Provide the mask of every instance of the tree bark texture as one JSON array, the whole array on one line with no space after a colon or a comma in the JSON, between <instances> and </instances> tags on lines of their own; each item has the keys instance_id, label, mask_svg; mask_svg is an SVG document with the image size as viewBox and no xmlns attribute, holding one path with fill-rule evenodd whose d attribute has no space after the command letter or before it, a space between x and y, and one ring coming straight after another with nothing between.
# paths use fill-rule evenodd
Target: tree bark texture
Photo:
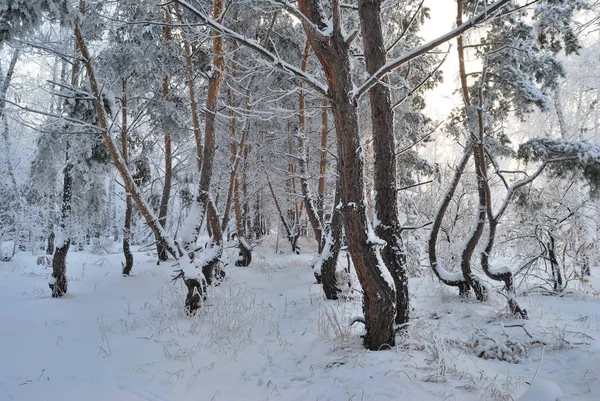
<instances>
[{"instance_id":1,"label":"tree bark texture","mask_svg":"<svg viewBox=\"0 0 600 401\"><path fill-rule=\"evenodd\" d=\"M481 112L477 112L476 107L472 107L470 96L465 65L465 57L463 36L458 36L457 41L457 48L459 60L459 72L464 103L466 108L468 129L469 131L476 175L477 179L477 189L479 202L477 220L474 229L463 250L461 257L461 268L464 277L469 285L474 291L478 300L482 301L487 298L487 292L480 280L472 271L471 264L471 260L476 247L480 240L484 229L487 215L486 208L486 198L485 187L487 184L487 178L485 154L483 139L484 131L482 115ZM463 0L457 0L457 26L462 25L463 7ZM481 111L483 100L480 94L480 100L479 111ZM479 135L475 132L476 128L479 132Z\"/></svg>"},{"instance_id":2,"label":"tree bark texture","mask_svg":"<svg viewBox=\"0 0 600 401\"><path fill-rule=\"evenodd\" d=\"M145 200L141 197L140 192L131 174L125 164L119 150L113 141L108 126L106 114L103 103L101 94L95 77L95 73L89 52L82 34L80 24L75 24L75 39L82 56L88 76L100 127L102 131L103 138L107 146L113 160L124 182L124 186L132 198L141 214L153 232L160 240L169 253L177 260L180 254L173 240L162 228L159 223L158 218L153 212Z\"/></svg>"},{"instance_id":3,"label":"tree bark texture","mask_svg":"<svg viewBox=\"0 0 600 401\"><path fill-rule=\"evenodd\" d=\"M313 265L314 273L318 283L322 284L325 295L328 300L337 300L341 291L338 285L336 273L339 254L341 248L342 230L342 216L341 211L336 207L339 205L341 197L341 183L338 179L336 183L336 192L329 225L328 231L325 236L318 260L319 268Z\"/></svg>"},{"instance_id":4,"label":"tree bark texture","mask_svg":"<svg viewBox=\"0 0 600 401\"><path fill-rule=\"evenodd\" d=\"M212 71L208 83L208 94L206 106L205 129L204 141L202 157L199 167L201 170L197 193L195 197L195 201L198 205L198 210L199 216L195 216L196 220L195 228L191 238L185 238L183 243L184 247L188 253L193 258L195 245L202 226L208 203L210 187L213 173L216 137L216 127L215 127L220 87L223 80L224 61L223 54L223 36L217 31L212 29L212 54L213 52ZM224 0L213 0L213 18L218 21L222 16L224 4Z\"/></svg>"},{"instance_id":5,"label":"tree bark texture","mask_svg":"<svg viewBox=\"0 0 600 401\"><path fill-rule=\"evenodd\" d=\"M319 175L317 207L319 220L324 223L324 208L326 184L327 162L327 154L328 136L329 126L328 115L329 101L325 96L323 103L321 113L321 147L320 152ZM321 243L318 248L322 248ZM323 249L319 249L320 252Z\"/></svg>"},{"instance_id":6,"label":"tree bark texture","mask_svg":"<svg viewBox=\"0 0 600 401\"><path fill-rule=\"evenodd\" d=\"M66 164L63 171L63 189L60 224L61 236L61 241L56 245L52 262L52 276L55 282L48 284L52 292L52 297L57 298L61 297L67 293L66 260L71 241L69 232L70 226L70 222L72 195L72 178L71 171L73 166L69 158L69 145L67 141L66 150Z\"/></svg>"},{"instance_id":7,"label":"tree bark texture","mask_svg":"<svg viewBox=\"0 0 600 401\"><path fill-rule=\"evenodd\" d=\"M298 130L297 134L298 156L298 161L302 194L305 207L312 229L320 251L323 245L323 234L322 221L319 217L319 213L309 185L308 178L307 153L305 145L306 139L306 121L305 110L306 96L304 88L304 82L300 80L299 85L300 89L298 103ZM304 49L301 66L303 72L307 70L310 53L310 42L307 41Z\"/></svg>"},{"instance_id":8,"label":"tree bark texture","mask_svg":"<svg viewBox=\"0 0 600 401\"><path fill-rule=\"evenodd\" d=\"M172 151L171 136L169 132L164 132L164 142L165 172L163 187L160 202L158 219L162 228L166 229L167 224L168 206L171 195L172 181ZM169 255L159 238L155 238L156 240L157 253L159 262L167 260ZM167 101L169 96L169 75L164 75L162 85L162 95L163 101ZM165 41L167 46L171 39L171 30L170 26L166 25L163 29ZM194 134L195 138L199 134L199 130L194 129ZM165 19L168 24L169 21L168 12L166 12ZM193 117L195 114L197 119L197 114L192 112Z\"/></svg>"},{"instance_id":9,"label":"tree bark texture","mask_svg":"<svg viewBox=\"0 0 600 401\"><path fill-rule=\"evenodd\" d=\"M368 92L371 106L371 118L373 134L375 206L377 219L375 233L388 244L381 251L381 255L393 278L396 288L396 312L395 323L399 325L407 323L409 318L408 279L406 269L406 256L402 239L398 212L398 208L396 171L397 167L396 154L396 144L394 130L394 113L392 107L391 96L387 77L383 77L380 82L370 88ZM387 58L381 22L381 0L359 0L359 13L361 24L364 55L368 74L373 74L387 62Z\"/></svg>"},{"instance_id":10,"label":"tree bark texture","mask_svg":"<svg viewBox=\"0 0 600 401\"><path fill-rule=\"evenodd\" d=\"M431 268L438 279L446 285L458 287L460 295L467 295L470 289L469 285L462 275L452 274L448 273L440 263L437 256L437 241L444 217L449 206L453 198L461 178L465 170L471 155L471 149L466 149L458 165L457 165L449 187L435 215L428 243L428 255Z\"/></svg>"},{"instance_id":11,"label":"tree bark texture","mask_svg":"<svg viewBox=\"0 0 600 401\"><path fill-rule=\"evenodd\" d=\"M353 86L349 54L350 44L343 35L341 24L341 13L339 1L332 1L333 31L326 41L317 35L311 26L303 20L303 26L312 47L324 70L329 85L328 94L331 100L338 140L338 171L342 188L341 200L344 225L348 241L348 246L360 282L363 289L363 308L367 333L364 338L364 346L371 350L385 349L395 345L394 320L396 315L395 304L396 299L394 284L385 265L380 263L379 244L372 243L368 235L372 230L368 219L365 195L364 168L364 159L359 129L357 100L352 94ZM322 6L318 0L298 0L298 6L307 19L320 29L325 29Z\"/></svg>"},{"instance_id":12,"label":"tree bark texture","mask_svg":"<svg viewBox=\"0 0 600 401\"><path fill-rule=\"evenodd\" d=\"M126 202L125 219L123 233L123 239L122 244L125 261L122 272L123 276L129 276L132 269L134 260L130 248L132 209L133 208L131 196L128 192L126 195ZM121 151L125 165L128 165L128 113L127 90L127 79L123 77L122 82L121 113L122 122L121 127L121 143L122 147Z\"/></svg>"}]
</instances>

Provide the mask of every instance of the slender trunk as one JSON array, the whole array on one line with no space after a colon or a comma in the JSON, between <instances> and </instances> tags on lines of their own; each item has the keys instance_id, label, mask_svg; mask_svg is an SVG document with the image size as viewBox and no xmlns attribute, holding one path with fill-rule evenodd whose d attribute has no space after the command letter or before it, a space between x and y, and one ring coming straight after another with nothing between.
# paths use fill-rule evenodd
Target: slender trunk
<instances>
[{"instance_id":1,"label":"slender trunk","mask_svg":"<svg viewBox=\"0 0 600 401\"><path fill-rule=\"evenodd\" d=\"M196 161L198 171L201 171L202 167L204 151L203 150L202 137L200 128L200 124L198 116L198 109L195 92L195 71L193 62L191 46L190 46L185 28L182 32L184 53L186 68L188 95L190 103L190 109L195 142L196 146ZM184 22L178 5L175 9L177 17L180 23ZM165 30L165 37L168 41L171 36L170 30Z\"/></svg>"},{"instance_id":2,"label":"slender trunk","mask_svg":"<svg viewBox=\"0 0 600 401\"><path fill-rule=\"evenodd\" d=\"M366 334L364 338L364 346L371 350L385 349L395 345L394 324L396 313L395 303L396 299L394 283L389 271L382 261L379 250L384 243L374 237L367 213L367 206L365 197L364 164L358 118L358 103L352 92L353 85L350 61L350 43L342 32L342 18L339 0L332 0L332 13L333 31L326 41L315 36L312 27L303 22L304 28L312 47L324 70L329 86L328 93L331 100L338 141L338 171L342 188L341 200L344 225L348 241L348 246L363 292L363 309L365 317ZM303 14L320 29L324 29L323 11L320 2L313 0L299 0L298 4Z\"/></svg>"},{"instance_id":3,"label":"slender trunk","mask_svg":"<svg viewBox=\"0 0 600 401\"><path fill-rule=\"evenodd\" d=\"M294 231L294 227L290 227L284 214L272 185L265 170L265 175L267 175L267 183L275 205L279 215L282 224L285 230L292 249L292 253L299 253L299 250L297 248L298 234L298 230Z\"/></svg>"},{"instance_id":4,"label":"slender trunk","mask_svg":"<svg viewBox=\"0 0 600 401\"><path fill-rule=\"evenodd\" d=\"M459 293L463 296L467 296L470 288L469 285L462 275L462 273L448 273L439 261L437 255L437 242L443 219L457 188L461 178L465 170L471 155L471 149L466 149L458 165L456 166L454 174L449 187L435 215L428 244L428 255L431 268L438 279L445 284L451 286L459 287Z\"/></svg>"},{"instance_id":5,"label":"slender trunk","mask_svg":"<svg viewBox=\"0 0 600 401\"><path fill-rule=\"evenodd\" d=\"M553 284L553 290L556 292L563 292L563 280L561 272L560 265L556 256L555 239L553 235L548 231L549 241L547 244L548 253L548 257L551 265L551 269Z\"/></svg>"},{"instance_id":6,"label":"slender trunk","mask_svg":"<svg viewBox=\"0 0 600 401\"><path fill-rule=\"evenodd\" d=\"M322 221L319 217L320 214L315 204L308 180L308 171L307 151L305 147L306 135L305 96L304 82L300 81L299 85L300 89L298 104L298 130L297 134L298 152L298 157L299 173L304 205L316 240L319 247L319 253L322 249L323 239L323 234ZM304 49L301 66L302 72L306 71L310 55L310 42L307 41Z\"/></svg>"},{"instance_id":7,"label":"slender trunk","mask_svg":"<svg viewBox=\"0 0 600 401\"><path fill-rule=\"evenodd\" d=\"M377 219L375 233L388 244L381 251L381 255L393 278L396 289L396 312L395 323L399 325L408 323L409 316L408 279L406 269L406 256L402 239L398 211L396 171L397 167L396 156L396 147L394 131L394 116L387 76L368 90L371 107L371 117L373 134L375 206ZM381 23L381 0L359 0L359 13L361 24L364 51L367 72L372 75L387 62L386 47L384 41Z\"/></svg>"},{"instance_id":8,"label":"slender trunk","mask_svg":"<svg viewBox=\"0 0 600 401\"><path fill-rule=\"evenodd\" d=\"M160 240L171 255L177 259L180 254L177 246L173 240L160 225L156 216L144 198L141 197L140 192L117 147L113 141L112 137L108 128L108 122L99 87L95 77L95 73L91 59L84 39L79 24L75 24L75 38L85 66L90 84L91 93L94 99L94 103L98 118L99 126L102 130L103 138L107 146L112 158L124 182L124 185L127 191L131 196L141 214L153 232Z\"/></svg>"},{"instance_id":9,"label":"slender trunk","mask_svg":"<svg viewBox=\"0 0 600 401\"><path fill-rule=\"evenodd\" d=\"M4 151L6 159L6 165L7 171L12 187L15 196L19 202L19 207L24 207L25 203L17 184L12 161L11 146L9 131L8 117L5 111L6 107L6 96L9 89L17 62L20 55L20 49L14 49L7 71L1 82L0 89L0 116L3 125L2 134L4 141Z\"/></svg>"},{"instance_id":10,"label":"slender trunk","mask_svg":"<svg viewBox=\"0 0 600 401\"><path fill-rule=\"evenodd\" d=\"M70 222L72 197L72 178L71 171L73 168L69 153L70 149L70 144L67 140L65 147L65 166L63 170L63 190L62 197L61 214L59 222L59 238L54 244L54 251L52 263L53 272L51 276L53 278L49 284L53 298L58 298L67 293L66 260L71 242L70 232L71 226ZM71 71L71 85L76 86L80 67L79 62L75 62ZM83 9L83 0L80 0L80 8ZM75 35L79 32L76 28Z\"/></svg>"},{"instance_id":11,"label":"slender trunk","mask_svg":"<svg viewBox=\"0 0 600 401\"><path fill-rule=\"evenodd\" d=\"M250 146L247 145L244 149L244 158L245 162L242 171L242 198L243 200L242 207L244 230L247 233L252 232L252 228L250 218L250 211L248 189L248 183L247 170L248 164L247 162L250 150Z\"/></svg>"},{"instance_id":12,"label":"slender trunk","mask_svg":"<svg viewBox=\"0 0 600 401\"><path fill-rule=\"evenodd\" d=\"M338 296L341 291L337 282L336 270L341 243L342 233L342 219L341 212L337 207L341 198L341 184L339 180L336 183L336 192L330 220L329 227L325 236L324 242L317 261L313 267L315 277L318 283L322 284L326 298L332 300L338 299Z\"/></svg>"},{"instance_id":13,"label":"slender trunk","mask_svg":"<svg viewBox=\"0 0 600 401\"><path fill-rule=\"evenodd\" d=\"M52 282L48 285L52 291L52 298L58 298L67 293L66 259L70 246L71 241L70 234L70 222L72 195L72 177L71 172L73 165L69 158L69 144L67 141L66 148L66 162L63 171L63 192L62 199L61 216L59 224L60 230L60 235L58 243L56 243L52 264L53 271L52 274Z\"/></svg>"},{"instance_id":14,"label":"slender trunk","mask_svg":"<svg viewBox=\"0 0 600 401\"><path fill-rule=\"evenodd\" d=\"M490 219L489 225L488 242L485 249L480 255L482 268L485 274L491 279L504 282L507 295L509 308L512 314L523 319L528 319L527 311L521 308L517 302L514 284L514 277L509 268L503 271L493 271L489 264L489 257L492 251L495 239L495 236L498 223L498 219ZM491 208L491 202L489 204Z\"/></svg>"},{"instance_id":15,"label":"slender trunk","mask_svg":"<svg viewBox=\"0 0 600 401\"><path fill-rule=\"evenodd\" d=\"M227 228L232 204L233 202L236 221L236 228L239 252L235 265L239 267L246 267L251 263L252 257L252 251L244 237L243 223L239 197L239 184L238 173L239 167L242 161L242 154L245 147L246 140L249 135L249 124L247 124L247 128L243 131L239 146L237 140L237 119L234 111L235 101L232 88L228 88L227 92L230 108L229 112L230 122L230 138L231 144L230 148L231 156L231 161L230 178L225 208L223 217L222 226L224 232ZM246 109L248 112L251 108L250 103L250 95L254 80L254 75L248 88L247 95ZM235 60L232 69L231 75L235 77Z\"/></svg>"},{"instance_id":16,"label":"slender trunk","mask_svg":"<svg viewBox=\"0 0 600 401\"><path fill-rule=\"evenodd\" d=\"M163 188L159 208L159 223L163 229L166 229L167 224L168 206L171 194L172 180L172 151L171 136L169 132L165 132L164 139L165 174ZM156 243L159 262L168 260L168 253L162 244L163 243L157 239ZM169 92L169 77L165 76L163 79L162 95L164 100L167 100ZM166 30L169 27L165 27Z\"/></svg>"},{"instance_id":17,"label":"slender trunk","mask_svg":"<svg viewBox=\"0 0 600 401\"><path fill-rule=\"evenodd\" d=\"M194 229L187 233L190 237L182 239L184 247L192 259L195 257L194 248L203 223L208 203L210 187L213 173L215 152L216 128L215 124L218 104L219 91L223 80L224 61L223 54L223 39L220 33L212 29L212 51L213 55L212 68L212 72L208 81L208 94L206 106L205 129L204 142L202 150L202 157L199 161L198 167L200 172L200 178L197 191L194 202L197 204L196 215L190 217L194 223ZM213 0L213 16L215 20L219 20L222 16L224 4L224 0ZM200 152L199 145L201 144L197 143L197 152ZM212 232L213 236L217 233Z\"/></svg>"},{"instance_id":18,"label":"slender trunk","mask_svg":"<svg viewBox=\"0 0 600 401\"><path fill-rule=\"evenodd\" d=\"M329 103L327 98L324 97L321 113L321 146L320 153L319 176L317 204L319 221L324 222L324 207L326 187L327 159L327 150L329 126L328 121L328 111Z\"/></svg>"},{"instance_id":19,"label":"slender trunk","mask_svg":"<svg viewBox=\"0 0 600 401\"><path fill-rule=\"evenodd\" d=\"M482 114L481 109L483 105L483 100L480 92L479 101L479 107L472 107L468 85L465 64L464 43L463 36L457 37L457 46L459 61L459 71L464 103L467 111L468 128L471 139L471 143L477 180L477 186L479 203L477 220L474 229L463 250L461 257L461 268L464 278L473 289L478 300L482 301L487 298L487 291L477 276L472 272L471 265L471 260L484 229L487 215L486 208L486 198L485 187L487 183L486 165L484 145L484 131ZM463 0L457 0L457 26L462 25L463 5ZM480 82L483 82L484 71ZM479 137L475 131L476 128L479 132Z\"/></svg>"},{"instance_id":20,"label":"slender trunk","mask_svg":"<svg viewBox=\"0 0 600 401\"><path fill-rule=\"evenodd\" d=\"M131 196L128 192L126 195L126 202L125 219L123 233L123 250L125 261L122 272L123 276L129 276L133 265L133 256L130 249L131 226L132 214L132 201ZM123 161L126 166L128 165L128 141L127 137L128 133L128 112L127 89L127 79L122 77L121 118L122 118L121 129L121 141Z\"/></svg>"},{"instance_id":21,"label":"slender trunk","mask_svg":"<svg viewBox=\"0 0 600 401\"><path fill-rule=\"evenodd\" d=\"M46 253L47 255L51 255L54 253L55 243L55 241L54 222L52 220L50 228L50 233L48 236L47 240Z\"/></svg>"}]
</instances>

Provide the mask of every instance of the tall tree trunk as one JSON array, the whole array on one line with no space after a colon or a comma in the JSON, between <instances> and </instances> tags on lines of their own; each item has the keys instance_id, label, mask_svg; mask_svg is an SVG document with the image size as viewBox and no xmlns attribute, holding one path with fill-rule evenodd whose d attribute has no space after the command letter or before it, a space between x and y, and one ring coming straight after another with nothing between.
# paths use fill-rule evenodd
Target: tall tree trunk
<instances>
[{"instance_id":1,"label":"tall tree trunk","mask_svg":"<svg viewBox=\"0 0 600 401\"><path fill-rule=\"evenodd\" d=\"M174 241L160 225L157 217L141 194L131 174L123 160L119 150L113 141L111 134L108 128L107 116L98 84L95 77L95 72L88 49L81 31L81 28L77 22L75 25L75 38L85 66L90 84L90 88L98 118L99 126L102 130L103 139L122 178L127 191L131 196L141 214L153 232L160 240L169 253L176 259L180 256L180 252Z\"/></svg>"},{"instance_id":2,"label":"tall tree trunk","mask_svg":"<svg viewBox=\"0 0 600 401\"><path fill-rule=\"evenodd\" d=\"M184 247L192 259L195 257L195 245L203 223L208 203L211 180L212 180L215 153L216 127L215 125L220 87L223 80L224 63L223 52L223 38L221 34L215 30L211 30L212 42L212 51L213 55L212 68L212 72L208 81L208 96L206 106L205 131L202 158L199 164L200 177L197 192L195 196L196 209L191 211L197 214L191 217L191 225L193 222L193 228L186 233L187 238L182 238ZM213 0L213 19L220 20L223 16L224 0ZM196 147L200 146L198 142Z\"/></svg>"},{"instance_id":3,"label":"tall tree trunk","mask_svg":"<svg viewBox=\"0 0 600 401\"><path fill-rule=\"evenodd\" d=\"M122 272L123 276L129 276L133 265L133 256L130 249L132 210L133 206L131 196L127 191L126 198L126 202L125 219L123 231L123 240L122 242L125 261ZM121 150L124 164L128 166L128 111L127 88L127 79L122 77L121 117L122 118L121 127Z\"/></svg>"},{"instance_id":4,"label":"tall tree trunk","mask_svg":"<svg viewBox=\"0 0 600 401\"><path fill-rule=\"evenodd\" d=\"M191 46L190 45L185 28L182 32L183 44L187 78L188 94L190 105L190 109L192 121L192 125L196 147L196 161L198 171L201 171L203 163L204 152L200 127L200 123L198 117L198 109L195 91L195 71L193 62ZM175 10L178 19L180 23L183 23L183 17L178 5ZM169 30L165 32L165 38L170 39L171 34Z\"/></svg>"},{"instance_id":5,"label":"tall tree trunk","mask_svg":"<svg viewBox=\"0 0 600 401\"><path fill-rule=\"evenodd\" d=\"M337 179L335 197L331 213L330 223L321 248L317 261L313 266L314 274L317 282L322 284L326 298L332 300L338 299L338 296L341 291L337 282L336 270L341 243L342 233L342 218L341 211L336 207L339 205L341 197L341 182Z\"/></svg>"},{"instance_id":6,"label":"tall tree trunk","mask_svg":"<svg viewBox=\"0 0 600 401\"><path fill-rule=\"evenodd\" d=\"M320 214L315 203L308 181L308 168L307 151L305 146L306 138L306 122L305 109L306 97L304 89L304 82L300 80L299 84L300 88L298 104L298 130L297 134L298 152L298 158L299 172L303 201L315 238L317 241L320 253L324 242L323 233L322 221L319 217ZM306 71L310 55L310 42L307 41L304 49L301 66L301 71Z\"/></svg>"},{"instance_id":7,"label":"tall tree trunk","mask_svg":"<svg viewBox=\"0 0 600 401\"><path fill-rule=\"evenodd\" d=\"M477 188L479 201L477 219L474 229L463 250L461 257L461 269L465 279L474 291L478 300L482 301L487 298L487 290L476 275L472 272L471 261L473 255L476 247L480 240L484 229L487 215L486 206L486 196L485 187L487 184L487 176L484 143L484 130L482 114L477 112L477 107L473 107L471 102L468 85L465 64L464 43L463 36L458 36L457 41L457 46L459 61L459 71L463 97L464 102L466 109L471 145L474 161L475 171L477 179ZM463 0L457 0L457 26L462 25L463 7ZM480 93L479 100L479 110L483 105L483 100ZM483 82L483 75L482 78L480 82ZM479 132L475 133L476 128Z\"/></svg>"},{"instance_id":8,"label":"tall tree trunk","mask_svg":"<svg viewBox=\"0 0 600 401\"><path fill-rule=\"evenodd\" d=\"M158 215L159 223L163 229L166 229L167 224L168 206L171 194L172 180L172 155L171 132L164 132L164 139L165 174ZM158 259L160 261L166 261L168 258L168 253L158 238L156 238L156 243ZM164 101L168 101L169 91L169 76L165 75L163 78L162 87L162 97ZM168 45L171 39L171 28L167 25L164 26L164 33L165 43ZM194 133L195 139L198 133L199 135L199 130L194 129ZM168 12L166 12L165 17L166 22L169 22Z\"/></svg>"},{"instance_id":9,"label":"tall tree trunk","mask_svg":"<svg viewBox=\"0 0 600 401\"><path fill-rule=\"evenodd\" d=\"M321 114L321 147L320 152L319 175L318 193L317 202L318 216L320 221L324 222L324 208L326 185L327 161L327 150L329 126L328 119L328 111L329 103L328 99L324 96ZM319 251L321 251L322 246L320 243L319 247Z\"/></svg>"},{"instance_id":10,"label":"tall tree trunk","mask_svg":"<svg viewBox=\"0 0 600 401\"><path fill-rule=\"evenodd\" d=\"M222 253L222 238L221 223L217 209L210 196L210 188L213 172L215 152L216 132L216 118L220 88L223 80L224 63L223 52L223 38L219 32L212 30L212 51L213 55L212 70L208 83L208 96L206 105L205 132L203 148L200 148L200 142L196 142L197 152L202 155L198 165L200 177L194 201L195 205L191 210L186 223L187 228L182 239L184 248L193 264L196 254L195 246L204 220L205 212L208 216L207 227L212 238L209 248L214 248L212 252L213 257L206 260L200 268L202 274L197 277L184 277L184 281L188 289L188 293L186 301L186 306L189 313L194 313L200 305L196 302L190 302L190 300L197 301L197 294L203 294L203 280L210 284L213 278L214 268L219 261ZM224 0L213 0L213 18L220 21L223 16Z\"/></svg>"},{"instance_id":11,"label":"tall tree trunk","mask_svg":"<svg viewBox=\"0 0 600 401\"><path fill-rule=\"evenodd\" d=\"M58 298L67 293L66 259L70 246L71 241L70 234L70 222L72 195L72 177L71 172L73 165L69 157L69 144L67 141L66 148L65 166L63 170L63 192L62 199L61 216L59 224L60 230L59 238L55 245L55 250L52 263L52 276L53 280L49 284L53 298Z\"/></svg>"},{"instance_id":12,"label":"tall tree trunk","mask_svg":"<svg viewBox=\"0 0 600 401\"><path fill-rule=\"evenodd\" d=\"M552 279L553 283L553 290L556 292L562 292L564 288L563 287L563 280L561 272L560 265L556 256L556 252L555 239L552 233L548 232L549 241L547 244L548 254L548 258L550 262L551 266Z\"/></svg>"},{"instance_id":13,"label":"tall tree trunk","mask_svg":"<svg viewBox=\"0 0 600 401\"><path fill-rule=\"evenodd\" d=\"M397 167L396 154L396 144L394 132L394 116L387 76L368 90L371 107L371 118L373 133L375 206L377 221L375 228L375 233L388 244L381 251L381 255L393 278L396 288L396 312L395 323L399 325L408 323L409 316L408 279L406 269L406 256L402 239L398 211L396 171ZM387 57L381 22L381 0L359 0L359 14L361 23L363 46L367 72L372 75L387 62Z\"/></svg>"},{"instance_id":14,"label":"tall tree trunk","mask_svg":"<svg viewBox=\"0 0 600 401\"><path fill-rule=\"evenodd\" d=\"M158 222L164 230L167 228L167 216L169 212L169 201L171 198L171 189L173 177L173 151L171 145L171 132L165 132L164 144L165 164L165 179L158 209ZM158 260L164 262L169 258L169 254L161 242L156 237L156 248L158 255ZM167 100L169 93L169 77L165 76L163 79L162 95L164 100ZM165 27L166 30L169 27Z\"/></svg>"},{"instance_id":15,"label":"tall tree trunk","mask_svg":"<svg viewBox=\"0 0 600 401\"><path fill-rule=\"evenodd\" d=\"M18 187L12 162L11 145L9 131L8 117L6 111L6 96L9 89L18 59L20 55L20 49L15 49L12 54L7 71L5 75L0 82L0 118L3 124L2 133L4 141L4 151L6 158L6 168L12 187L15 196L19 202L19 207L24 207L25 202Z\"/></svg>"},{"instance_id":16,"label":"tall tree trunk","mask_svg":"<svg viewBox=\"0 0 600 401\"><path fill-rule=\"evenodd\" d=\"M454 174L449 187L435 215L428 244L428 255L431 268L438 279L446 285L458 287L461 296L467 296L470 288L462 273L449 273L439 261L437 255L437 241L444 217L447 210L453 197L471 156L471 149L466 149L458 165L456 166Z\"/></svg>"},{"instance_id":17,"label":"tall tree trunk","mask_svg":"<svg viewBox=\"0 0 600 401\"><path fill-rule=\"evenodd\" d=\"M351 38L346 38L342 31L342 18L339 0L332 0L333 33L326 38L321 38L306 21L302 21L304 28L312 47L324 70L329 84L328 94L331 100L338 139L338 173L341 181L342 191L341 197L343 220L349 248L359 280L363 289L363 307L367 332L364 338L364 345L371 350L385 349L395 345L394 322L396 314L395 305L396 299L394 282L387 267L381 260L380 249L384 242L375 238L367 214L367 206L365 197L364 164L358 119L358 107L357 100L352 93L353 86L349 51ZM321 3L316 0L299 0L298 4L302 12L312 24L322 30L326 29Z\"/></svg>"},{"instance_id":18,"label":"tall tree trunk","mask_svg":"<svg viewBox=\"0 0 600 401\"><path fill-rule=\"evenodd\" d=\"M285 230L292 249L292 252L298 254L299 252L297 245L299 234L298 230L294 230L294 227L290 226L284 214L277 197L273 187L268 177L268 175L265 170L267 182L272 198L277 210L282 224Z\"/></svg>"}]
</instances>

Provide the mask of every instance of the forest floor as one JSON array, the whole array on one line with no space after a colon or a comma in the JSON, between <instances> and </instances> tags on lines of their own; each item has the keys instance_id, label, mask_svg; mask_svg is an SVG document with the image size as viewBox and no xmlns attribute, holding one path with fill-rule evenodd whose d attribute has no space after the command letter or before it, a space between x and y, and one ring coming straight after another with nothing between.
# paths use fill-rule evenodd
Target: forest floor
<instances>
[{"instance_id":1,"label":"forest floor","mask_svg":"<svg viewBox=\"0 0 600 401\"><path fill-rule=\"evenodd\" d=\"M68 253L69 294L61 299L51 299L47 283L51 269L36 264L37 256L20 252L9 262L0 262L0 400L30 401L255 400L505 400L544 400L543 393L553 396L562 390L564 400L599 400L600 385L600 268L593 268L590 285L578 284L564 297L531 295L519 298L530 314L528 322L508 318L505 298L495 291L488 303L460 299L454 290L444 288L429 276L411 280L412 320L405 334L397 337L397 346L390 351L370 352L361 347L361 323L349 326L352 317L361 315L360 300L326 301L310 270L311 251L301 255L277 254L267 241L255 251L252 265L246 268L226 266L227 278L220 286L209 289L209 298L198 316L190 318L183 313L184 288L181 282L171 282L172 263L157 265L151 253L136 252L133 277L121 277L121 254ZM529 396L523 396L535 376Z\"/></svg>"}]
</instances>

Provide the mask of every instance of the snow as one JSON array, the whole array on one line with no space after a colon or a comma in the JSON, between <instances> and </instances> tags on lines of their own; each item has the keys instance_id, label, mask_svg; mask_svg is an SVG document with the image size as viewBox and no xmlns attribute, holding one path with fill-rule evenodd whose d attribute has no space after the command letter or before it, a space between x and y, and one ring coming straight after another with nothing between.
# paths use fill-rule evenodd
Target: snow
<instances>
[{"instance_id":1,"label":"snow","mask_svg":"<svg viewBox=\"0 0 600 401\"><path fill-rule=\"evenodd\" d=\"M450 272L444 268L444 266L438 261L436 265L434 267L442 280L448 281L451 282L463 281L464 279L462 272L463 271L451 272Z\"/></svg>"},{"instance_id":2,"label":"snow","mask_svg":"<svg viewBox=\"0 0 600 401\"><path fill-rule=\"evenodd\" d=\"M555 383L550 381L542 380L536 380L530 387L519 399L519 401L559 401L563 398L563 394L559 386Z\"/></svg>"},{"instance_id":3,"label":"snow","mask_svg":"<svg viewBox=\"0 0 600 401\"><path fill-rule=\"evenodd\" d=\"M348 325L354 317L363 315L359 291L353 292L355 298L333 301L325 300L320 286L315 284L310 265L314 249L301 255L275 254L272 237L254 250L253 263L245 269L228 265L227 278L220 286L208 288L208 298L197 317L187 317L182 309L186 290L181 280L171 282L171 269L156 265L154 254L135 251L133 276L121 277L119 253L98 256L87 252L69 252L68 261L69 294L59 300L51 298L47 283L51 270L36 264L36 255L17 253L11 262L0 263L0 383L0 400L54 401L241 400L385 400L430 401L448 399L469 401L501 399L530 401L540 394L555 395L560 387L564 400L593 401L600 391L598 368L600 361L600 298L580 293L558 297L531 295L518 297L530 313L531 321L515 320L502 314L506 309L506 298L493 292L488 303L461 300L454 289L449 289L430 277L410 279L411 323L392 351L370 352L362 347L363 324ZM500 343L526 344L530 339L520 325L547 345L540 365L541 345L530 344L518 364L476 357L470 345L473 338L491 338ZM231 260L238 256L235 241L226 245L224 258ZM600 288L600 268L592 268L591 287ZM302 250L310 249L310 244L302 243Z\"/></svg>"},{"instance_id":4,"label":"snow","mask_svg":"<svg viewBox=\"0 0 600 401\"><path fill-rule=\"evenodd\" d=\"M191 206L188 214L181 229L180 236L183 243L188 243L192 241L195 235L196 228L200 220L200 205L196 198ZM198 190L196 188L193 193L197 195L194 195L197 197Z\"/></svg>"},{"instance_id":5,"label":"snow","mask_svg":"<svg viewBox=\"0 0 600 401\"><path fill-rule=\"evenodd\" d=\"M0 254L0 260L5 261L10 260L13 256L15 248L15 242L13 241L4 241L1 243Z\"/></svg>"}]
</instances>

